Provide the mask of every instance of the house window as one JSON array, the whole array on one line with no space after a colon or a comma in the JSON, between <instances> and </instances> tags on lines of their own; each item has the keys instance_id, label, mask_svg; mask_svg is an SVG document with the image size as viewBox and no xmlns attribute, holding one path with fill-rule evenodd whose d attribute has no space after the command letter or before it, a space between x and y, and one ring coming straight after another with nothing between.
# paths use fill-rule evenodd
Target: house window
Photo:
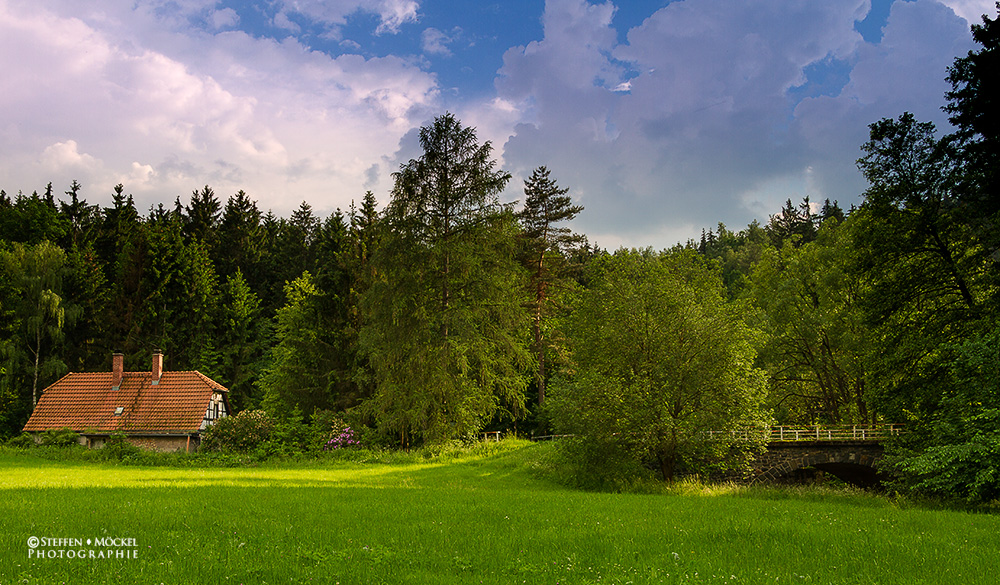
<instances>
[{"instance_id":1,"label":"house window","mask_svg":"<svg viewBox=\"0 0 1000 585\"><path fill-rule=\"evenodd\" d=\"M118 406L120 407L116 407L114 414L115 416L119 416L123 414L124 407Z\"/></svg>"},{"instance_id":2,"label":"house window","mask_svg":"<svg viewBox=\"0 0 1000 585\"><path fill-rule=\"evenodd\" d=\"M217 419L219 418L219 403L216 402L214 406L214 418Z\"/></svg>"}]
</instances>

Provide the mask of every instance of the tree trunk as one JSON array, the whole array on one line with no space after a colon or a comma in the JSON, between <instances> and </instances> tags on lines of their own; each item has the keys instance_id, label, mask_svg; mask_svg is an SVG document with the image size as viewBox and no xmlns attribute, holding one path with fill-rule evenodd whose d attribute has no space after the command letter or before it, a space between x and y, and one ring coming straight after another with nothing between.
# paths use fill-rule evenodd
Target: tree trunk
<instances>
[{"instance_id":1,"label":"tree trunk","mask_svg":"<svg viewBox=\"0 0 1000 585\"><path fill-rule=\"evenodd\" d=\"M932 228L932 235L939 254L946 265L948 270L953 278L961 296L966 305L970 309L976 309L975 301L967 284L962 276L950 250L941 237L937 229Z\"/></svg>"},{"instance_id":2,"label":"tree trunk","mask_svg":"<svg viewBox=\"0 0 1000 585\"><path fill-rule=\"evenodd\" d=\"M661 474L663 481L669 484L672 484L674 480L674 458L663 453L659 453L658 458Z\"/></svg>"},{"instance_id":3,"label":"tree trunk","mask_svg":"<svg viewBox=\"0 0 1000 585\"><path fill-rule=\"evenodd\" d=\"M442 337L446 342L449 334L448 325L450 298L449 282L450 274L450 255L446 250L444 262L444 275L442 291Z\"/></svg>"},{"instance_id":4,"label":"tree trunk","mask_svg":"<svg viewBox=\"0 0 1000 585\"><path fill-rule=\"evenodd\" d=\"M858 410L858 419L866 422L869 418L867 406L864 395L864 381L862 380L856 384L855 393L855 397Z\"/></svg>"},{"instance_id":5,"label":"tree trunk","mask_svg":"<svg viewBox=\"0 0 1000 585\"><path fill-rule=\"evenodd\" d=\"M538 370L537 374L538 396L538 404L543 405L545 398L545 353L541 328L542 310L545 297L545 285L542 279L544 258L544 250L539 256L537 272L536 273L537 282L533 328L535 347L538 358Z\"/></svg>"},{"instance_id":6,"label":"tree trunk","mask_svg":"<svg viewBox=\"0 0 1000 585\"><path fill-rule=\"evenodd\" d=\"M39 335L36 339L36 345L34 353L34 364L33 381L32 404L33 411L37 404L38 392L38 380L39 372L41 343Z\"/></svg>"}]
</instances>

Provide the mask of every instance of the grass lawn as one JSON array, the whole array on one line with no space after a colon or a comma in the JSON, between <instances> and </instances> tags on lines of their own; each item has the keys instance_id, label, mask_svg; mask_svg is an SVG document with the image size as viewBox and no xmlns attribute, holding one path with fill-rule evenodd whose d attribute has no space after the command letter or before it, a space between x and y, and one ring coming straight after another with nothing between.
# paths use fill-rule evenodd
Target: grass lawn
<instances>
[{"instance_id":1,"label":"grass lawn","mask_svg":"<svg viewBox=\"0 0 1000 585\"><path fill-rule=\"evenodd\" d=\"M233 469L132 467L83 462L57 462L0 451L0 584L67 583L254 583L449 583L548 584L599 583L748 583L967 584L1000 582L1000 516L902 506L874 496L825 490L691 489L654 495L584 493L563 488L535 476L531 467L550 447L509 442L464 458L394 464L326 463ZM28 558L60 547L29 548L30 537L80 539L114 537L135 539L128 559Z\"/></svg>"}]
</instances>

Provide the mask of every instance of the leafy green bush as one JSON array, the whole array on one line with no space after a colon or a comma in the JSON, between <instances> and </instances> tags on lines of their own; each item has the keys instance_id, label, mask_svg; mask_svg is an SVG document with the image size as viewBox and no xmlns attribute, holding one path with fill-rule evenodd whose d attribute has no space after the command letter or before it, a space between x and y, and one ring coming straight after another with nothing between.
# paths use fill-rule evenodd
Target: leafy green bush
<instances>
[{"instance_id":1,"label":"leafy green bush","mask_svg":"<svg viewBox=\"0 0 1000 585\"><path fill-rule=\"evenodd\" d=\"M254 450L270 438L275 426L274 422L264 410L246 410L233 417L225 417L218 420L203 433L200 451L226 451L244 453Z\"/></svg>"},{"instance_id":2,"label":"leafy green bush","mask_svg":"<svg viewBox=\"0 0 1000 585\"><path fill-rule=\"evenodd\" d=\"M79 444L79 439L80 435L68 428L52 429L43 432L40 436L40 444L43 446L68 447Z\"/></svg>"},{"instance_id":3,"label":"leafy green bush","mask_svg":"<svg viewBox=\"0 0 1000 585\"><path fill-rule=\"evenodd\" d=\"M557 482L573 487L590 490L621 492L630 491L635 484L653 480L653 472L639 462L634 453L627 450L620 442L602 440L598 438L582 436L562 439L557 442L557 462L554 466L557 471L553 476Z\"/></svg>"},{"instance_id":4,"label":"leafy green bush","mask_svg":"<svg viewBox=\"0 0 1000 585\"><path fill-rule=\"evenodd\" d=\"M311 422L307 422L297 408L283 418L272 417L262 410L242 412L234 417L223 418L207 429L202 437L200 452L216 452L245 453L257 461L321 455L333 443L342 447L357 447L360 443L359 434L345 419L343 413L323 410L314 411Z\"/></svg>"},{"instance_id":5,"label":"leafy green bush","mask_svg":"<svg viewBox=\"0 0 1000 585\"><path fill-rule=\"evenodd\" d=\"M141 450L136 446L129 442L125 434L121 432L110 435L99 452L102 458L107 460L126 461L135 458L141 454Z\"/></svg>"},{"instance_id":6,"label":"leafy green bush","mask_svg":"<svg viewBox=\"0 0 1000 585\"><path fill-rule=\"evenodd\" d=\"M961 500L974 504L985 504L1000 500L1000 362L996 359L1000 351L1000 326L987 334L967 340L960 344L944 346L935 364L934 379L935 396L919 406L925 411L921 418L908 425L907 432L887 447L887 460L892 470L899 474L893 487L918 494Z\"/></svg>"},{"instance_id":7,"label":"leafy green bush","mask_svg":"<svg viewBox=\"0 0 1000 585\"><path fill-rule=\"evenodd\" d=\"M22 449L31 448L37 445L33 436L28 433L23 433L23 434L13 437L6 441L5 445L10 447Z\"/></svg>"},{"instance_id":8,"label":"leafy green bush","mask_svg":"<svg viewBox=\"0 0 1000 585\"><path fill-rule=\"evenodd\" d=\"M707 473L749 466L753 450L763 450L763 435L752 440L753 449L730 448L746 440L725 432L708 439L704 429L724 431L762 427L771 420L764 403L767 393L767 374L754 366L757 333L742 320L727 300L725 288L711 264L690 250L656 253L620 250L614 254L595 258L590 265L592 286L581 293L565 329L572 341L573 369L551 379L545 404L557 433L589 437L587 441L572 443L574 449L592 451L579 459L599 464L592 471L598 473L609 464L623 470L654 461L664 483L689 473ZM614 465L610 458L623 459Z\"/></svg>"},{"instance_id":9,"label":"leafy green bush","mask_svg":"<svg viewBox=\"0 0 1000 585\"><path fill-rule=\"evenodd\" d=\"M270 437L263 445L271 450L275 455L298 455L316 450L316 441L314 428L306 423L299 409L295 408L290 415L274 421L274 425Z\"/></svg>"}]
</instances>

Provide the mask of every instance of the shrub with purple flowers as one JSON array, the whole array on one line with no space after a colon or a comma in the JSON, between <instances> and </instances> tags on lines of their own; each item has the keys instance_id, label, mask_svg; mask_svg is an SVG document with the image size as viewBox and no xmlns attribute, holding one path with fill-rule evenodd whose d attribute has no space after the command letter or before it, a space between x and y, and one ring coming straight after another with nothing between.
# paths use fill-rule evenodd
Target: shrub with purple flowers
<instances>
[{"instance_id":1,"label":"shrub with purple flowers","mask_svg":"<svg viewBox=\"0 0 1000 585\"><path fill-rule=\"evenodd\" d=\"M360 441L358 441L352 428L341 420L334 420L331 425L331 430L327 440L323 449L327 451L348 448L355 448L360 446Z\"/></svg>"}]
</instances>

